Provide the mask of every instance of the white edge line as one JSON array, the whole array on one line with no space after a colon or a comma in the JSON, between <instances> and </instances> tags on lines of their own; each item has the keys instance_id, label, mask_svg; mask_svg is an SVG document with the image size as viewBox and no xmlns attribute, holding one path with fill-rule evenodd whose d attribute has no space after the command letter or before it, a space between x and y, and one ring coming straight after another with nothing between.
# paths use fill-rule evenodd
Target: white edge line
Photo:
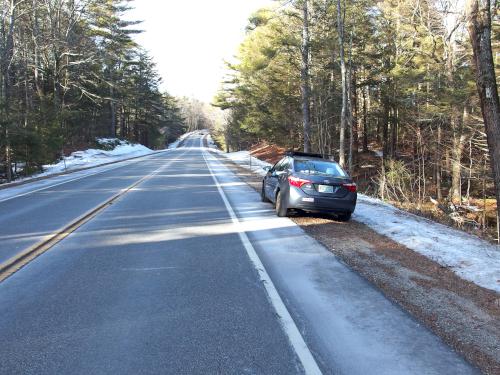
<instances>
[{"instance_id":1,"label":"white edge line","mask_svg":"<svg viewBox=\"0 0 500 375\"><path fill-rule=\"evenodd\" d=\"M117 162L118 166L113 166L110 168L106 168L106 166L100 166L104 168L104 169L93 173L85 174L82 176L67 180L51 185L47 186L37 189L26 192L2 199L0 199L0 203L1 203L17 198L32 194L41 191L45 190L68 183L79 180L84 178L93 176L98 174L103 173L126 166L133 163L141 161L145 157L150 157L158 153L152 153L136 158L138 160L123 160ZM99 168L99 165L95 167Z\"/></svg>"},{"instance_id":2,"label":"white edge line","mask_svg":"<svg viewBox=\"0 0 500 375\"><path fill-rule=\"evenodd\" d=\"M269 299L277 314L285 332L301 363L306 374L322 374L319 367L288 310L281 298L263 264L250 241L245 231L241 228L241 224L228 200L226 195L213 172L205 156L205 151L201 151L205 162L234 225L237 226L237 231L247 253L259 275L268 295Z\"/></svg>"}]
</instances>

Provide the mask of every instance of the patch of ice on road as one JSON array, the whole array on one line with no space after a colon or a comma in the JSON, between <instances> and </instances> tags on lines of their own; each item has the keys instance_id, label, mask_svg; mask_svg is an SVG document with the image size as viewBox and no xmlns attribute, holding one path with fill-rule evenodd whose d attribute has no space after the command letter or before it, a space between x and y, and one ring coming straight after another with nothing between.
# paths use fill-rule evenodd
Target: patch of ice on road
<instances>
[{"instance_id":1,"label":"patch of ice on road","mask_svg":"<svg viewBox=\"0 0 500 375\"><path fill-rule=\"evenodd\" d=\"M488 289L500 292L500 247L483 240L476 236L464 232L406 212L378 199L358 194L358 202L352 218L365 224L377 232L423 255L454 272L460 277ZM231 153L220 153L243 167L250 169L250 156L248 151L242 151ZM270 164L256 158L252 157L252 171L262 176L266 174L262 167Z\"/></svg>"}]
</instances>

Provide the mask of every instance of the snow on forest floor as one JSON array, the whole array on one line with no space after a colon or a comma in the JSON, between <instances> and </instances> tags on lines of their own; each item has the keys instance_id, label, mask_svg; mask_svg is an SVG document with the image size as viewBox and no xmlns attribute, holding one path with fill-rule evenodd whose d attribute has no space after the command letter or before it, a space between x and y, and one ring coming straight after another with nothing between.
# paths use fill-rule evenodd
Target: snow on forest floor
<instances>
[{"instance_id":1,"label":"snow on forest floor","mask_svg":"<svg viewBox=\"0 0 500 375\"><path fill-rule=\"evenodd\" d=\"M378 199L358 193L358 202L352 219L365 224L377 232L419 253L451 270L460 277L483 287L500 293L500 247L483 240L478 237L407 212L399 209ZM263 176L267 173L262 168L271 164L250 156L249 151L243 151L230 153L217 152L249 170L251 162L251 171Z\"/></svg>"},{"instance_id":2,"label":"snow on forest floor","mask_svg":"<svg viewBox=\"0 0 500 375\"><path fill-rule=\"evenodd\" d=\"M116 162L136 157L144 156L156 152L140 144L134 144L127 141L121 140L114 138L99 138L95 141L100 144L103 149L89 149L75 152L53 164L43 165L43 172L37 173L27 177L18 178L11 184L14 186L21 182L28 182L31 180L36 180L42 177L48 177L54 175L85 168L95 167L112 162ZM2 184L1 187L9 187L10 184Z\"/></svg>"},{"instance_id":3,"label":"snow on forest floor","mask_svg":"<svg viewBox=\"0 0 500 375\"><path fill-rule=\"evenodd\" d=\"M96 140L102 146L112 148L108 150L98 149L90 149L74 152L69 156L65 157L57 163L43 166L45 171L33 177L39 177L63 172L70 170L95 166L111 162L149 154L153 153L154 151L140 144L135 144L113 138L101 138Z\"/></svg>"},{"instance_id":4,"label":"snow on forest floor","mask_svg":"<svg viewBox=\"0 0 500 375\"><path fill-rule=\"evenodd\" d=\"M55 183L61 183L65 181L85 176L112 167L109 163L125 162L129 159L148 155L157 152L139 144L134 144L114 138L101 138L96 140L104 149L89 149L75 152L56 163L43 166L44 171L27 177L19 178L12 182L0 185L0 201L7 199L18 194L23 194L34 189L42 188Z\"/></svg>"},{"instance_id":5,"label":"snow on forest floor","mask_svg":"<svg viewBox=\"0 0 500 375\"><path fill-rule=\"evenodd\" d=\"M103 149L90 149L74 152L63 160L56 163L44 166L44 172L23 178L19 178L9 184L0 184L0 202L11 198L20 194L25 194L38 189L44 189L54 184L58 184L101 172L120 164L120 162L126 163L130 159L166 151L162 150L154 151L142 145L132 143L114 138L100 138L95 140L100 144ZM191 133L182 136L174 142L167 148L176 148L182 140Z\"/></svg>"},{"instance_id":6,"label":"snow on forest floor","mask_svg":"<svg viewBox=\"0 0 500 375\"><path fill-rule=\"evenodd\" d=\"M97 149L90 149L74 152L70 155L53 164L43 165L43 172L37 173L27 177L18 178L10 184L1 184L0 187L7 188L17 186L19 182L31 182L36 181L41 178L51 177L62 173L102 166L109 163L123 161L132 158L148 155L157 152L161 152L166 150L154 151L145 146L114 138L97 138L96 141L103 148ZM191 132L183 135L174 142L168 145L168 149L172 149L177 148L184 139L195 132Z\"/></svg>"}]
</instances>

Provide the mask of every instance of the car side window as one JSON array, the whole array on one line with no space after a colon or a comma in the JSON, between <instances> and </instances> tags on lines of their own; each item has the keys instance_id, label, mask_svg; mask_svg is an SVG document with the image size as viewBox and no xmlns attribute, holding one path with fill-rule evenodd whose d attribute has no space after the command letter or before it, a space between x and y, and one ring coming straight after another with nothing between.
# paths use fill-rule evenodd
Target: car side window
<instances>
[{"instance_id":1,"label":"car side window","mask_svg":"<svg viewBox=\"0 0 500 375\"><path fill-rule=\"evenodd\" d=\"M290 162L289 158L284 158L282 164L281 171L287 171L290 167Z\"/></svg>"},{"instance_id":2,"label":"car side window","mask_svg":"<svg viewBox=\"0 0 500 375\"><path fill-rule=\"evenodd\" d=\"M283 169L284 161L287 159L283 159L281 160L277 163L276 164L273 168L274 171L279 172L283 171Z\"/></svg>"}]
</instances>

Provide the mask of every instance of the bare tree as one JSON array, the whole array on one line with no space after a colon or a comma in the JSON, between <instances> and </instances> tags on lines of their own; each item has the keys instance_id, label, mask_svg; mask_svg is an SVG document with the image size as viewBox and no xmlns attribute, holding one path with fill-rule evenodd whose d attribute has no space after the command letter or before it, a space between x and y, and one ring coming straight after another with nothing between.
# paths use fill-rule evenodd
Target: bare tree
<instances>
[{"instance_id":1,"label":"bare tree","mask_svg":"<svg viewBox=\"0 0 500 375\"><path fill-rule=\"evenodd\" d=\"M345 6L341 7L341 0L337 0L337 30L339 45L339 52L341 72L342 88L342 103L340 127L339 148L339 163L343 168L346 164L345 157L345 136L346 124L349 116L348 105L348 92L347 71L345 61L345 50L344 52L345 34L344 22L345 16Z\"/></svg>"},{"instance_id":2,"label":"bare tree","mask_svg":"<svg viewBox=\"0 0 500 375\"><path fill-rule=\"evenodd\" d=\"M500 217L500 106L493 59L491 43L491 5L490 0L468 0L466 6L468 28L472 43L476 73L477 88L480 100L482 113L485 125L487 135L488 145L496 190L497 208L497 217Z\"/></svg>"},{"instance_id":3,"label":"bare tree","mask_svg":"<svg viewBox=\"0 0 500 375\"><path fill-rule=\"evenodd\" d=\"M302 46L301 51L302 56L301 73L301 83L302 105L303 128L304 144L304 152L311 152L311 140L310 107L310 77L309 73L310 67L310 43L309 20L308 0L303 0L302 10L303 14Z\"/></svg>"}]
</instances>

